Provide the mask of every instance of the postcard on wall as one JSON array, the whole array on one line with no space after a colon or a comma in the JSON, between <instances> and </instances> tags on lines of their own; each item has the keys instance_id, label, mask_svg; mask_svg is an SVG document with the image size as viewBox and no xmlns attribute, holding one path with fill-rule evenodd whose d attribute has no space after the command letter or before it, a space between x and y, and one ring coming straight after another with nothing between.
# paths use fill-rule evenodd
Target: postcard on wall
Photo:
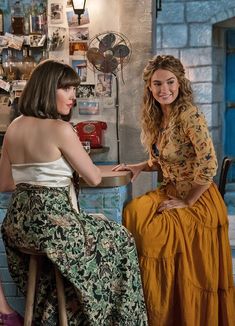
<instances>
[{"instance_id":1,"label":"postcard on wall","mask_svg":"<svg viewBox=\"0 0 235 326\"><path fill-rule=\"evenodd\" d=\"M78 22L78 15L75 14L72 8L71 10L70 10L66 12L68 24L69 27L74 27L84 25L89 23L90 22L89 18L88 9L85 9L85 10L84 14L81 15L80 20L80 25Z\"/></svg>"},{"instance_id":2,"label":"postcard on wall","mask_svg":"<svg viewBox=\"0 0 235 326\"><path fill-rule=\"evenodd\" d=\"M76 94L77 98L94 98L95 96L95 85L91 84L81 84L77 87L77 91Z\"/></svg>"},{"instance_id":3,"label":"postcard on wall","mask_svg":"<svg viewBox=\"0 0 235 326\"><path fill-rule=\"evenodd\" d=\"M96 83L95 92L97 97L111 97L112 95L112 76L113 75L109 74L98 73L97 75L97 79Z\"/></svg>"},{"instance_id":4,"label":"postcard on wall","mask_svg":"<svg viewBox=\"0 0 235 326\"><path fill-rule=\"evenodd\" d=\"M88 49L88 43L86 42L70 42L69 45L69 53L71 56L74 55L80 55L85 56L85 54Z\"/></svg>"},{"instance_id":5,"label":"postcard on wall","mask_svg":"<svg viewBox=\"0 0 235 326\"><path fill-rule=\"evenodd\" d=\"M50 27L48 30L48 38L47 43L48 41L48 47L49 51L53 51L61 49L63 49L66 38L67 32L66 28L60 27Z\"/></svg>"},{"instance_id":6,"label":"postcard on wall","mask_svg":"<svg viewBox=\"0 0 235 326\"><path fill-rule=\"evenodd\" d=\"M87 78L87 60L72 59L72 66L75 70L79 76L80 77L80 81L82 82L86 82Z\"/></svg>"},{"instance_id":7,"label":"postcard on wall","mask_svg":"<svg viewBox=\"0 0 235 326\"><path fill-rule=\"evenodd\" d=\"M70 27L69 30L69 41L71 42L75 42L88 41L89 37L89 32L88 27L79 28L77 27Z\"/></svg>"},{"instance_id":8,"label":"postcard on wall","mask_svg":"<svg viewBox=\"0 0 235 326\"><path fill-rule=\"evenodd\" d=\"M72 0L67 0L66 7L68 8L72 7Z\"/></svg>"},{"instance_id":9,"label":"postcard on wall","mask_svg":"<svg viewBox=\"0 0 235 326\"><path fill-rule=\"evenodd\" d=\"M99 114L99 102L97 101L90 101L92 100L87 101L83 101L79 100L78 103L79 114L84 115L94 115Z\"/></svg>"},{"instance_id":10,"label":"postcard on wall","mask_svg":"<svg viewBox=\"0 0 235 326\"><path fill-rule=\"evenodd\" d=\"M49 4L48 8L49 14L48 12L49 18L49 24L54 25L63 24L64 22L64 13L63 2L58 0L59 1L51 1Z\"/></svg>"}]
</instances>

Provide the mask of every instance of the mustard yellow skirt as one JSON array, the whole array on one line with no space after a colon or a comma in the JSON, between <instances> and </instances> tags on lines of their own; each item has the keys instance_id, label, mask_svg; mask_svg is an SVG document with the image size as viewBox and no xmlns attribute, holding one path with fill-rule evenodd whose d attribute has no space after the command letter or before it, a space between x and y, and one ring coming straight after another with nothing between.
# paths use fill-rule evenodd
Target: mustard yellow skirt
<instances>
[{"instance_id":1,"label":"mustard yellow skirt","mask_svg":"<svg viewBox=\"0 0 235 326\"><path fill-rule=\"evenodd\" d=\"M127 205L124 211L124 224L131 232L135 239L138 252L144 292L150 326L235 326L235 290L233 282L231 250L228 237L228 222L226 206L215 184L212 184L209 188L192 207L168 210L160 214L155 213L159 204L167 197L165 191L158 189L136 198Z\"/></svg>"}]
</instances>

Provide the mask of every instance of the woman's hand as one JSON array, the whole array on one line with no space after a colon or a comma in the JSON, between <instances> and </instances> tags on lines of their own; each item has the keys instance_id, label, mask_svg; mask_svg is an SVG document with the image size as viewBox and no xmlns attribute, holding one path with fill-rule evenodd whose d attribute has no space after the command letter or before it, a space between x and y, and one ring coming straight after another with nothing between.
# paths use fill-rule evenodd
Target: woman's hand
<instances>
[{"instance_id":1,"label":"woman's hand","mask_svg":"<svg viewBox=\"0 0 235 326\"><path fill-rule=\"evenodd\" d=\"M140 162L142 163L134 164L125 164L123 163L116 166L111 170L114 171L131 171L132 175L131 182L133 182L137 177L140 173L142 171L143 171L146 166L147 163L145 162Z\"/></svg>"},{"instance_id":2,"label":"woman's hand","mask_svg":"<svg viewBox=\"0 0 235 326\"><path fill-rule=\"evenodd\" d=\"M188 206L188 204L182 199L177 198L172 196L168 196L169 198L169 199L164 201L158 206L157 213L160 213L166 209L167 210L168 210L176 208L183 208Z\"/></svg>"}]
</instances>

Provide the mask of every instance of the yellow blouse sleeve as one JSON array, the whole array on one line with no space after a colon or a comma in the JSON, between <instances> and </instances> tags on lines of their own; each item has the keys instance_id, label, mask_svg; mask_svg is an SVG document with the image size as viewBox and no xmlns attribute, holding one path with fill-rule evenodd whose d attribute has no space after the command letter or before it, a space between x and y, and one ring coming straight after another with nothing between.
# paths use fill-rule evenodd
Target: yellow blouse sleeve
<instances>
[{"instance_id":1,"label":"yellow blouse sleeve","mask_svg":"<svg viewBox=\"0 0 235 326\"><path fill-rule=\"evenodd\" d=\"M204 115L198 111L196 107L192 107L183 113L182 119L184 131L189 138L194 148L198 161L196 173L194 179L195 182L202 185L207 184L212 182L213 178L216 174L218 165L216 156L212 140L210 136L206 121Z\"/></svg>"}]
</instances>

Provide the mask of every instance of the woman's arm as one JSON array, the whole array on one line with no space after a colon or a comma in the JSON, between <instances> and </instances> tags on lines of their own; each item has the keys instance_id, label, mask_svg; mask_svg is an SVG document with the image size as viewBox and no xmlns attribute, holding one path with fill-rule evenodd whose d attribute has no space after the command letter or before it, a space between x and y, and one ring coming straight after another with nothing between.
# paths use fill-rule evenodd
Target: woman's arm
<instances>
[{"instance_id":1,"label":"woman's arm","mask_svg":"<svg viewBox=\"0 0 235 326\"><path fill-rule=\"evenodd\" d=\"M181 208L193 206L195 203L200 197L210 186L210 184L204 185L199 185L195 183L192 188L189 192L185 199L181 199L171 196L169 196L169 199L162 202L159 206L157 212L159 213L163 211L164 209L168 209Z\"/></svg>"},{"instance_id":2,"label":"woman's arm","mask_svg":"<svg viewBox=\"0 0 235 326\"><path fill-rule=\"evenodd\" d=\"M72 127L69 123L62 121L57 121L56 131L56 142L59 149L63 155L73 168L90 186L94 186L98 185L101 181L101 172L99 168L94 164L87 153L84 149L77 135L74 131Z\"/></svg>"},{"instance_id":3,"label":"woman's arm","mask_svg":"<svg viewBox=\"0 0 235 326\"><path fill-rule=\"evenodd\" d=\"M151 166L150 167L148 161L144 161L136 164L125 164L123 163L116 166L111 170L116 171L131 171L132 175L131 183L132 182L133 182L142 171L150 171L148 172L155 171L159 171L159 166L158 164L154 164Z\"/></svg>"},{"instance_id":4,"label":"woman's arm","mask_svg":"<svg viewBox=\"0 0 235 326\"><path fill-rule=\"evenodd\" d=\"M2 151L0 161L0 192L2 192L13 191L15 188L14 179L13 181L11 166L9 158L7 153L6 146L6 142L4 137L4 139L2 149Z\"/></svg>"}]
</instances>

